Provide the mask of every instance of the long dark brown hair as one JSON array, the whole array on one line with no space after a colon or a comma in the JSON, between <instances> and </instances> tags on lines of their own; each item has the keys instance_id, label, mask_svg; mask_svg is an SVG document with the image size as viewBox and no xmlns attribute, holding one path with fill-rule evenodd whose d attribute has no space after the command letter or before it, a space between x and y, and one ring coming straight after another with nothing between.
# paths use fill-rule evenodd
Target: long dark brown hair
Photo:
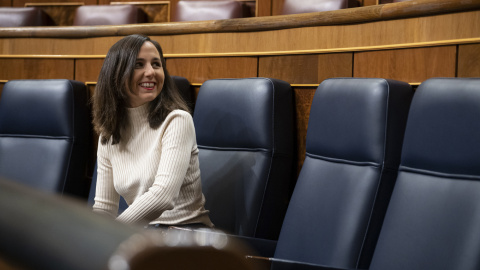
<instances>
[{"instance_id":1,"label":"long dark brown hair","mask_svg":"<svg viewBox=\"0 0 480 270\"><path fill-rule=\"evenodd\" d=\"M111 139L111 144L116 144L120 142L121 138L121 130L128 126L127 109L129 102L127 91L133 92L131 88L133 77L133 72L137 56L142 46L146 41L150 42L155 46L159 53L164 73L164 84L160 93L154 100L149 103L149 108L148 121L151 128L155 129L159 127L169 113L177 108L189 112L191 111L181 96L176 86L166 68L166 64L161 46L155 41L146 36L140 35L131 35L121 39L112 46L108 52L101 69L93 97L93 123L95 131L102 136L101 143L106 144Z\"/></svg>"}]
</instances>

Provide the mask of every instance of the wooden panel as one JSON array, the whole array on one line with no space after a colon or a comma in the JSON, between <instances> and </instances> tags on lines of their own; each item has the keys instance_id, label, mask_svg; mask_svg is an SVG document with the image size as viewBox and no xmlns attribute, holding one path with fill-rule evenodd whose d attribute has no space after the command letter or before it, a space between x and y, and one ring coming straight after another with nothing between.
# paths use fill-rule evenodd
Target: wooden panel
<instances>
[{"instance_id":1,"label":"wooden panel","mask_svg":"<svg viewBox=\"0 0 480 270\"><path fill-rule=\"evenodd\" d=\"M49 35L58 34L58 37L46 38L0 38L0 54L74 55L88 54L92 55L105 54L113 43L123 35L134 33L164 33L150 36L162 44L165 54L187 54L202 58L205 54L223 56L218 54L255 55L284 55L289 54L352 51L405 47L429 46L438 41L440 45L473 42L465 39L475 39L477 43L480 38L480 11L472 11L459 13L395 20L343 25L294 28L272 31L257 31L262 25L256 26L248 32L235 32L234 27L240 29L239 20L225 20L220 23L212 24L215 28L224 31L233 31L228 33L218 32L214 33L186 34L175 32L178 27L191 31L202 30L196 23L194 28L190 23L148 24L126 26L46 28ZM21 33L23 29L15 28L14 30L5 28L0 30L0 36L10 32ZM241 23L254 22L269 17L241 19ZM32 27L27 29L36 35L39 28ZM78 34L84 35L86 38L73 38ZM106 36L115 35L111 37L93 37L100 34ZM368 9L371 7L362 7L357 10ZM290 21L278 19L279 22ZM36 46L30 46L34 42Z\"/></svg>"},{"instance_id":2,"label":"wooden panel","mask_svg":"<svg viewBox=\"0 0 480 270\"><path fill-rule=\"evenodd\" d=\"M306 136L310 110L313 98L316 88L306 88L294 87L295 102L296 124L296 135L297 157L298 161L297 162L298 166L297 177L303 164L305 158L306 148Z\"/></svg>"},{"instance_id":3,"label":"wooden panel","mask_svg":"<svg viewBox=\"0 0 480 270\"><path fill-rule=\"evenodd\" d=\"M222 58L171 58L167 59L167 68L171 75L176 75L185 77L192 83L202 83L206 80L220 78L236 78L257 77L257 57L224 57Z\"/></svg>"},{"instance_id":4,"label":"wooden panel","mask_svg":"<svg viewBox=\"0 0 480 270\"><path fill-rule=\"evenodd\" d=\"M80 6L82 6L84 2L77 2L73 3L26 3L25 6L30 7L37 7L41 9L52 19L55 26L72 26L74 21L76 9Z\"/></svg>"},{"instance_id":5,"label":"wooden panel","mask_svg":"<svg viewBox=\"0 0 480 270\"><path fill-rule=\"evenodd\" d=\"M0 0L0 7L11 7L12 5L12 0Z\"/></svg>"},{"instance_id":6,"label":"wooden panel","mask_svg":"<svg viewBox=\"0 0 480 270\"><path fill-rule=\"evenodd\" d=\"M74 59L3 59L0 62L0 80L27 79L74 79Z\"/></svg>"},{"instance_id":7,"label":"wooden panel","mask_svg":"<svg viewBox=\"0 0 480 270\"><path fill-rule=\"evenodd\" d=\"M282 13L285 0L272 0L271 12L272 16L281 15Z\"/></svg>"},{"instance_id":8,"label":"wooden panel","mask_svg":"<svg viewBox=\"0 0 480 270\"><path fill-rule=\"evenodd\" d=\"M121 1L116 0L116 1L109 2L113 5L116 4L127 4L134 5L138 7L144 11L147 16L147 22L150 23L170 22L170 1L142 1L120 0Z\"/></svg>"},{"instance_id":9,"label":"wooden panel","mask_svg":"<svg viewBox=\"0 0 480 270\"><path fill-rule=\"evenodd\" d=\"M0 82L0 98L1 100L1 96L3 88L5 84L5 82Z\"/></svg>"},{"instance_id":10,"label":"wooden panel","mask_svg":"<svg viewBox=\"0 0 480 270\"><path fill-rule=\"evenodd\" d=\"M469 45L460 45L458 49L458 71L457 77L480 77L480 44L471 44Z\"/></svg>"},{"instance_id":11,"label":"wooden panel","mask_svg":"<svg viewBox=\"0 0 480 270\"><path fill-rule=\"evenodd\" d=\"M363 0L362 6L377 5L379 0Z\"/></svg>"},{"instance_id":12,"label":"wooden panel","mask_svg":"<svg viewBox=\"0 0 480 270\"><path fill-rule=\"evenodd\" d=\"M28 3L64 3L81 2L85 4L86 5L95 5L97 4L97 0L61 0L63 1L55 0L13 0L13 4L11 4L15 7L23 7Z\"/></svg>"},{"instance_id":13,"label":"wooden panel","mask_svg":"<svg viewBox=\"0 0 480 270\"><path fill-rule=\"evenodd\" d=\"M376 77L399 80L411 83L421 82L432 77L455 77L456 61L456 46L445 46L441 47L421 48L410 49L394 50L381 51L363 52L354 53L354 77Z\"/></svg>"},{"instance_id":14,"label":"wooden panel","mask_svg":"<svg viewBox=\"0 0 480 270\"><path fill-rule=\"evenodd\" d=\"M77 59L75 62L75 80L76 80L84 82L95 82L97 81L100 70L103 64L104 59Z\"/></svg>"},{"instance_id":15,"label":"wooden panel","mask_svg":"<svg viewBox=\"0 0 480 270\"><path fill-rule=\"evenodd\" d=\"M336 54L304 55L276 56L259 58L259 77L269 77L284 80L292 84L318 84L325 79L333 77L352 77L352 69L353 53L340 53Z\"/></svg>"},{"instance_id":16,"label":"wooden panel","mask_svg":"<svg viewBox=\"0 0 480 270\"><path fill-rule=\"evenodd\" d=\"M256 3L256 15L257 17L262 16L271 16L272 14L272 0L257 0Z\"/></svg>"}]
</instances>

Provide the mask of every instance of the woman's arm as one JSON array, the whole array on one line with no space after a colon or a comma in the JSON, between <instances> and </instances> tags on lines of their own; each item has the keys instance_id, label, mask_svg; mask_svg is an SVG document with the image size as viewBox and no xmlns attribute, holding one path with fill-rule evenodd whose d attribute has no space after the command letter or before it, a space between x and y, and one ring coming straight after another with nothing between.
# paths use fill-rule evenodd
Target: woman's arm
<instances>
[{"instance_id":1,"label":"woman's arm","mask_svg":"<svg viewBox=\"0 0 480 270\"><path fill-rule=\"evenodd\" d=\"M103 157L102 153L105 146L104 146L99 142L98 146L97 163L97 179L95 197L95 203L93 207L94 212L105 214L114 218L116 217L118 212L120 195L116 191L114 187L113 178L112 166L107 158Z\"/></svg>"},{"instance_id":2,"label":"woman's arm","mask_svg":"<svg viewBox=\"0 0 480 270\"><path fill-rule=\"evenodd\" d=\"M165 128L162 137L162 141L160 161L153 185L149 190L132 203L116 220L126 223L132 223L141 221L145 221L149 222L159 217L164 211L173 209L175 199L177 198L186 175L190 163L191 153L195 140L195 132L192 117L188 113L181 111L176 111L167 116L164 124Z\"/></svg>"}]
</instances>

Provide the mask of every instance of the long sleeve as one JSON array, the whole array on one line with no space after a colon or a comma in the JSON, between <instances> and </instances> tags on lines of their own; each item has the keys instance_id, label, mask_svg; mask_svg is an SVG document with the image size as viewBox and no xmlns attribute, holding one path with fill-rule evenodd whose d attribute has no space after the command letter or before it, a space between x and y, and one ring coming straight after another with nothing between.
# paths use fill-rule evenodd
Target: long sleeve
<instances>
[{"instance_id":1,"label":"long sleeve","mask_svg":"<svg viewBox=\"0 0 480 270\"><path fill-rule=\"evenodd\" d=\"M213 226L204 207L205 199L202 193L200 172L195 132L192 116L185 111L177 110L170 113L159 127L155 129L150 128L147 118L148 114L148 106L144 105L139 107L128 109L128 127L122 131L122 138L120 143L114 145L108 144L100 146L97 153L98 163L98 173L96 201L94 209L98 212L103 212L115 216L118 210L119 195L123 197L129 206L116 220L126 223L177 224L202 223L208 226Z\"/></svg>"},{"instance_id":2,"label":"long sleeve","mask_svg":"<svg viewBox=\"0 0 480 270\"><path fill-rule=\"evenodd\" d=\"M175 200L178 196L189 166L192 149L195 141L195 134L192 119L184 114L179 114L167 119L165 124L165 130L161 139L161 150L160 159L154 182L147 192L142 195L131 204L118 218L118 220L126 223L130 223L145 220L152 220L161 215L164 211L173 209Z\"/></svg>"},{"instance_id":3,"label":"long sleeve","mask_svg":"<svg viewBox=\"0 0 480 270\"><path fill-rule=\"evenodd\" d=\"M120 195L116 191L114 187L112 167L109 161L102 153L105 146L98 144L97 165L97 180L95 198L95 203L93 207L94 212L97 212L101 214L106 214L114 218L116 217L118 211L119 205L119 201Z\"/></svg>"}]
</instances>

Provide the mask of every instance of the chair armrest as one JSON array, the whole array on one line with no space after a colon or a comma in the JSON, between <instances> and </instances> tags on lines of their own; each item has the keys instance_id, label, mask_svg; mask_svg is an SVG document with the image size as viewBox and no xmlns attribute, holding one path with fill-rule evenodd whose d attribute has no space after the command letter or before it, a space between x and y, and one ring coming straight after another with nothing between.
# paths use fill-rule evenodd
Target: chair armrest
<instances>
[{"instance_id":1,"label":"chair armrest","mask_svg":"<svg viewBox=\"0 0 480 270\"><path fill-rule=\"evenodd\" d=\"M350 269L331 267L302 262L273 258L268 258L271 262L271 270L352 270L354 269Z\"/></svg>"},{"instance_id":2,"label":"chair armrest","mask_svg":"<svg viewBox=\"0 0 480 270\"><path fill-rule=\"evenodd\" d=\"M234 235L229 235L229 237L232 237L238 239L242 241L252 249L255 251L255 254L247 254L250 255L254 255L262 257L266 257L269 258L274 256L275 251L277 243L277 241L273 240L259 238L249 237Z\"/></svg>"},{"instance_id":3,"label":"chair armrest","mask_svg":"<svg viewBox=\"0 0 480 270\"><path fill-rule=\"evenodd\" d=\"M274 256L275 251L277 243L277 241L273 240L258 238L242 236L229 234L226 234L229 239L232 238L236 241L241 241L251 249L252 253L246 254L244 255L249 255L265 257L269 258ZM199 231L206 233L218 233L225 234L221 231L215 229L201 230L197 229L193 229L193 231ZM192 231L192 229L188 228L184 228L176 226L170 226L169 229L182 230L187 230Z\"/></svg>"}]
</instances>

